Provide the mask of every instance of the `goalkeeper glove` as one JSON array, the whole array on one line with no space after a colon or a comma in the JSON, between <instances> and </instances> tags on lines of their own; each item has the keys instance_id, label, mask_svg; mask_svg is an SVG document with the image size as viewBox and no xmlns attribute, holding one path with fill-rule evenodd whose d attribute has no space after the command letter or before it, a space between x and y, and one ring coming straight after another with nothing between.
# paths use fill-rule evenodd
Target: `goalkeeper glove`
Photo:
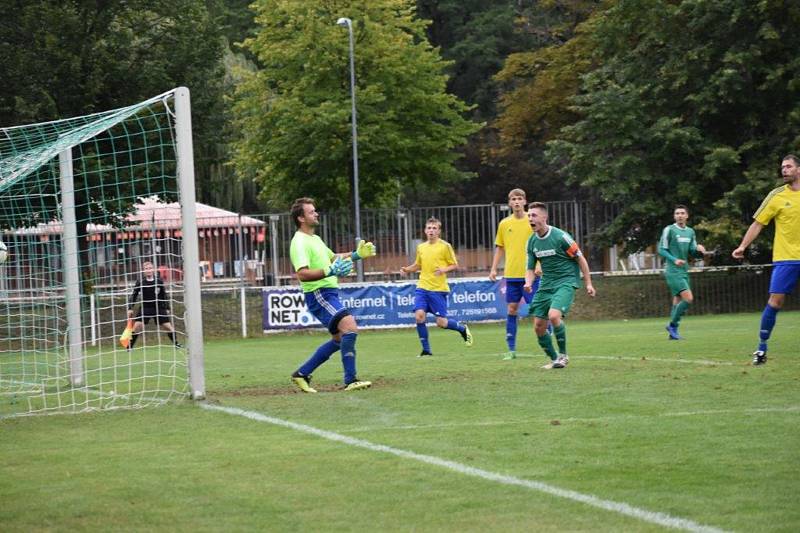
<instances>
[{"instance_id":1,"label":"goalkeeper glove","mask_svg":"<svg viewBox=\"0 0 800 533\"><path fill-rule=\"evenodd\" d=\"M352 260L365 259L376 255L376 247L372 242L368 242L361 240L358 245L356 250L351 255Z\"/></svg>"},{"instance_id":2,"label":"goalkeeper glove","mask_svg":"<svg viewBox=\"0 0 800 533\"><path fill-rule=\"evenodd\" d=\"M353 265L352 261L349 259L342 259L341 257L337 257L335 260L328 268L325 272L326 277L333 276L339 277L348 275L351 272Z\"/></svg>"}]
</instances>

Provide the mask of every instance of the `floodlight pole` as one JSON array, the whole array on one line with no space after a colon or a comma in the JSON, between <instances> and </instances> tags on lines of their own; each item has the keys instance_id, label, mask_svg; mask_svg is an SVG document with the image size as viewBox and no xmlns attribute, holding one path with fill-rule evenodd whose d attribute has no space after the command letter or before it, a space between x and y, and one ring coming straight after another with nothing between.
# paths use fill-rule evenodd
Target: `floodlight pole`
<instances>
[{"instance_id":1,"label":"floodlight pole","mask_svg":"<svg viewBox=\"0 0 800 533\"><path fill-rule=\"evenodd\" d=\"M354 38L351 18L342 17L337 20L337 25L347 27L349 36L350 81L351 97L351 116L353 147L353 169L354 175L353 190L355 217L355 244L357 246L361 239L361 228L360 209L359 186L358 155L357 132L356 95L354 61ZM363 262L357 263L357 282L364 282L364 277Z\"/></svg>"}]
</instances>

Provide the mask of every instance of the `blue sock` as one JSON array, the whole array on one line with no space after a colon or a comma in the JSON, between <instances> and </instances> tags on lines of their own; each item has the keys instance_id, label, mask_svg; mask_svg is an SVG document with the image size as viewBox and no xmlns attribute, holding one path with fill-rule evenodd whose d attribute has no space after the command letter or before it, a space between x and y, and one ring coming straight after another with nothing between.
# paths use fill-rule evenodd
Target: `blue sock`
<instances>
[{"instance_id":1,"label":"blue sock","mask_svg":"<svg viewBox=\"0 0 800 533\"><path fill-rule=\"evenodd\" d=\"M342 362L344 369L344 381L345 385L355 381L357 376L356 371L356 353L355 346L357 335L354 331L343 335L342 334L341 347L341 352Z\"/></svg>"},{"instance_id":2,"label":"blue sock","mask_svg":"<svg viewBox=\"0 0 800 533\"><path fill-rule=\"evenodd\" d=\"M426 323L417 323L416 326L417 331L422 347L423 351L431 352L429 340L428 331Z\"/></svg>"},{"instance_id":3,"label":"blue sock","mask_svg":"<svg viewBox=\"0 0 800 533\"><path fill-rule=\"evenodd\" d=\"M506 332L506 339L508 347L510 351L516 351L516 339L517 333L518 315L507 315Z\"/></svg>"},{"instance_id":4,"label":"blue sock","mask_svg":"<svg viewBox=\"0 0 800 533\"><path fill-rule=\"evenodd\" d=\"M340 347L339 343L331 339L327 342L319 346L312 356L298 369L298 373L304 376L308 376L312 374L314 370L330 358Z\"/></svg>"},{"instance_id":5,"label":"blue sock","mask_svg":"<svg viewBox=\"0 0 800 533\"><path fill-rule=\"evenodd\" d=\"M762 314L759 334L760 340L759 347L758 349L766 352L767 348L767 342L776 323L776 316L779 310L780 309L774 308L767 304Z\"/></svg>"},{"instance_id":6,"label":"blue sock","mask_svg":"<svg viewBox=\"0 0 800 533\"><path fill-rule=\"evenodd\" d=\"M459 332L460 333L464 333L465 329L464 325L451 318L447 318L447 324L445 328L446 329L454 330Z\"/></svg>"}]
</instances>

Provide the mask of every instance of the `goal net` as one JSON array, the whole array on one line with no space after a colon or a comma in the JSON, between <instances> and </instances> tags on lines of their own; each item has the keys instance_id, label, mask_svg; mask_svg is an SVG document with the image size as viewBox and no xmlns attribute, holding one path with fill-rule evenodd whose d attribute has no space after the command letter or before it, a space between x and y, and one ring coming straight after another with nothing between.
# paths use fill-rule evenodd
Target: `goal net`
<instances>
[{"instance_id":1,"label":"goal net","mask_svg":"<svg viewBox=\"0 0 800 533\"><path fill-rule=\"evenodd\" d=\"M203 355L189 93L186 88L178 88L140 103L120 109L58 121L0 129L0 238L7 248L7 258L0 263L0 417L107 409L144 407L182 398L204 396ZM123 334L129 326L136 326L129 342Z\"/></svg>"}]
</instances>

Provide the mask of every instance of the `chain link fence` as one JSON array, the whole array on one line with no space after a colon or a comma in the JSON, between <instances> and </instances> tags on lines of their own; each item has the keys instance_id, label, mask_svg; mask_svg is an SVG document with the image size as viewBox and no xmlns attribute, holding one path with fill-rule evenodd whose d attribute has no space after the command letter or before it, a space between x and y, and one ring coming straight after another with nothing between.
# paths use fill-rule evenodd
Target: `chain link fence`
<instances>
[{"instance_id":1,"label":"chain link fence","mask_svg":"<svg viewBox=\"0 0 800 533\"><path fill-rule=\"evenodd\" d=\"M427 219L434 216L442 221L442 238L454 245L460 264L460 274L469 276L489 271L494 253L494 241L499 221L510 213L507 206L496 204L479 204L417 208L364 209L361 216L362 238L373 241L379 250L379 255L364 264L366 281L390 281L398 278L398 268L412 261L417 245L424 240L423 230ZM279 286L293 283L294 277L288 254L290 242L296 229L289 213L240 216L241 221L198 220L200 243L201 266L205 286ZM549 203L550 222L572 234L581 245L594 269L603 270L606 251L593 243L593 236L602 226L613 219L614 211L610 206L575 200ZM318 233L328 246L337 253L354 250L356 236L353 213L344 210L333 212L321 212Z\"/></svg>"},{"instance_id":2,"label":"chain link fence","mask_svg":"<svg viewBox=\"0 0 800 533\"><path fill-rule=\"evenodd\" d=\"M583 289L576 291L576 299L568 318L572 320L603 320L660 317L668 319L672 299L661 273L652 272L644 274L631 274L601 273L593 274L593 283L598 292L597 298L589 298ZM695 269L689 274L695 300L689 311L691 315L755 312L762 310L767 300L771 268L768 264L736 267L715 267ZM206 338L262 335L263 305L261 289L254 287L232 287L228 288L205 288L202 293L204 328ZM789 297L783 309L800 311L800 300Z\"/></svg>"}]
</instances>

